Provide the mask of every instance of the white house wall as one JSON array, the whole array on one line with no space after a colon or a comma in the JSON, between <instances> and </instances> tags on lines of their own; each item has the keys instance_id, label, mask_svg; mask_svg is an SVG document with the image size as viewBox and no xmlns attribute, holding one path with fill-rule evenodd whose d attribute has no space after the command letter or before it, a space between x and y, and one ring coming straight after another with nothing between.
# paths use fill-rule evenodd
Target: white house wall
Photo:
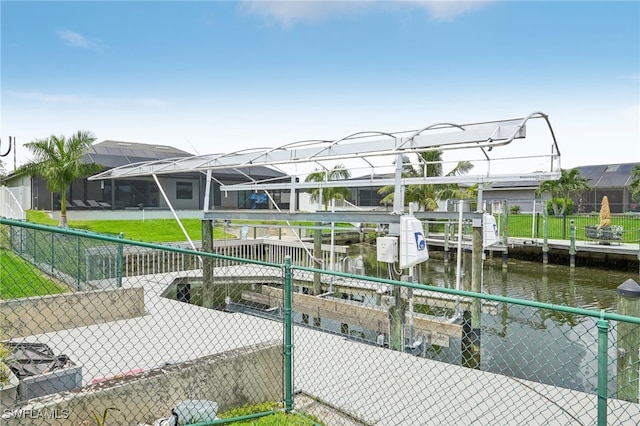
<instances>
[{"instance_id":1,"label":"white house wall","mask_svg":"<svg viewBox=\"0 0 640 426\"><path fill-rule=\"evenodd\" d=\"M198 179L166 178L159 178L159 181L167 197L171 203L174 209L181 210L198 210L200 201L199 199L200 195L200 182ZM191 183L191 199L177 199L177 189L178 183ZM169 208L169 207L164 198L161 195L159 202L159 207Z\"/></svg>"},{"instance_id":2,"label":"white house wall","mask_svg":"<svg viewBox=\"0 0 640 426\"><path fill-rule=\"evenodd\" d=\"M6 185L11 192L18 201L24 210L29 210L33 208L32 203L32 198L31 177L27 175L18 176L6 182Z\"/></svg>"}]
</instances>

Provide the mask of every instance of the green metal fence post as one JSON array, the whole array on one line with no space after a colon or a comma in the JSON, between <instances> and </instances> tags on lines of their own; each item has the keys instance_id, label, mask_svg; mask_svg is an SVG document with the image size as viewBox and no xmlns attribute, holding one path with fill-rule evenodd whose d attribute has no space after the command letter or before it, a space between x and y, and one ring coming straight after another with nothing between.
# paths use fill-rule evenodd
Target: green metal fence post
<instances>
[{"instance_id":1,"label":"green metal fence post","mask_svg":"<svg viewBox=\"0 0 640 426\"><path fill-rule=\"evenodd\" d=\"M80 259L81 259L80 255L81 249L81 242L80 236L76 236L77 242L76 250L77 248L76 259L77 266L76 269L76 278L77 290L80 291L81 289L81 264Z\"/></svg>"},{"instance_id":2,"label":"green metal fence post","mask_svg":"<svg viewBox=\"0 0 640 426\"><path fill-rule=\"evenodd\" d=\"M291 412L293 407L293 386L292 351L293 347L292 342L292 288L291 257L286 255L284 269L284 307L283 311L284 317L284 335L285 339L284 346L284 355L285 407L285 412Z\"/></svg>"},{"instance_id":3,"label":"green metal fence post","mask_svg":"<svg viewBox=\"0 0 640 426\"><path fill-rule=\"evenodd\" d=\"M597 406L598 426L607 426L607 404L608 392L607 388L608 382L608 334L609 322L602 318L597 321L598 335L598 399Z\"/></svg>"},{"instance_id":4,"label":"green metal fence post","mask_svg":"<svg viewBox=\"0 0 640 426\"><path fill-rule=\"evenodd\" d=\"M123 275L122 271L123 263L123 244L118 244L117 259L117 287L120 288L122 287L122 279ZM124 238L124 233L121 232L119 235L119 238L122 239Z\"/></svg>"},{"instance_id":5,"label":"green metal fence post","mask_svg":"<svg viewBox=\"0 0 640 426\"><path fill-rule=\"evenodd\" d=\"M55 246L55 234L53 233L51 233L51 271L53 275L55 272L54 266Z\"/></svg>"},{"instance_id":6,"label":"green metal fence post","mask_svg":"<svg viewBox=\"0 0 640 426\"><path fill-rule=\"evenodd\" d=\"M570 247L569 251L570 257L570 268L575 268L576 243L576 227L575 222L572 218L570 221Z\"/></svg>"}]
</instances>

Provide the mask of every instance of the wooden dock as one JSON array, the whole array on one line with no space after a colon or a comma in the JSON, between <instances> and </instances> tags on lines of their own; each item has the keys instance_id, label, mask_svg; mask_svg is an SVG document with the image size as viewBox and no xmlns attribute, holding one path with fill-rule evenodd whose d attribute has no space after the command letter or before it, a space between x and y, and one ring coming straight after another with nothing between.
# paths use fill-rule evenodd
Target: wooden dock
<instances>
[{"instance_id":1,"label":"wooden dock","mask_svg":"<svg viewBox=\"0 0 640 426\"><path fill-rule=\"evenodd\" d=\"M318 318L329 319L364 328L384 332L388 329L389 316L387 308L383 306L365 306L358 302L294 293L293 298L294 310ZM462 325L420 314L413 314L414 329L418 336L422 335L429 344L448 347L451 337L462 338ZM245 300L261 304L271 307L282 307L283 295L283 290L263 285L262 293L243 291L241 296ZM405 318L405 323L409 324L409 314Z\"/></svg>"}]
</instances>

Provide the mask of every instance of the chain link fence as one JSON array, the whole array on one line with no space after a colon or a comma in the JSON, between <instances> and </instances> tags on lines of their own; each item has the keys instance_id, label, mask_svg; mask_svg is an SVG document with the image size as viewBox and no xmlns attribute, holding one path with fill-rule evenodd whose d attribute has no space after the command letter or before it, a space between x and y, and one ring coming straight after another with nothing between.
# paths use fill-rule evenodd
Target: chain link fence
<instances>
[{"instance_id":1,"label":"chain link fence","mask_svg":"<svg viewBox=\"0 0 640 426\"><path fill-rule=\"evenodd\" d=\"M45 416L53 424L96 424L92 419L111 407L108 424L128 425L149 424L188 404L200 404L201 411L215 403L220 412L249 403L275 402L286 410L303 409L298 402L303 396L342 414L340 422L325 419L325 424L444 425L449 424L514 425L518 424L635 425L640 417L638 370L640 318L413 283L405 277L391 280L309 268L307 261L276 263L264 259L280 258L275 248L247 250L242 258L145 243L0 219L0 300L1 340L12 354L7 361L18 380L13 396L2 396L3 424L41 424ZM91 259L113 259L100 263Z\"/></svg>"}]
</instances>

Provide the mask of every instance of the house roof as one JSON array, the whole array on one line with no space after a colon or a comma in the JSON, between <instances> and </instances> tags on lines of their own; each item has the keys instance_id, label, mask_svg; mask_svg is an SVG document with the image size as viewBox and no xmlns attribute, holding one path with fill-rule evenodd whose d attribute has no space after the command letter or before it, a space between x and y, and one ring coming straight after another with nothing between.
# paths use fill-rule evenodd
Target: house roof
<instances>
[{"instance_id":1,"label":"house roof","mask_svg":"<svg viewBox=\"0 0 640 426\"><path fill-rule=\"evenodd\" d=\"M575 167L580 170L580 175L588 180L592 188L621 188L626 186L630 183L634 166L640 165L640 163L622 163L618 164L609 164L581 166ZM497 182L486 189L534 189L539 186L539 182L533 181L509 181L507 182Z\"/></svg>"},{"instance_id":2,"label":"house roof","mask_svg":"<svg viewBox=\"0 0 640 426\"><path fill-rule=\"evenodd\" d=\"M146 144L120 141L107 140L92 145L85 155L86 161L102 165L107 168L111 168L134 163L145 161L161 160L173 158L179 158L192 156L193 154L170 146L153 144Z\"/></svg>"},{"instance_id":3,"label":"house roof","mask_svg":"<svg viewBox=\"0 0 640 426\"><path fill-rule=\"evenodd\" d=\"M88 163L96 163L107 169L143 162L156 162L173 161L182 158L195 157L192 153L167 145L151 144L110 140L106 140L92 145L82 159ZM215 170L214 176L223 181L236 181L245 182L251 178L261 179L278 178L286 177L286 174L268 167L262 167L248 168L232 168ZM8 181L21 174L12 173L4 177L0 182ZM187 170L176 174L181 175L190 175L197 172L191 172Z\"/></svg>"},{"instance_id":4,"label":"house roof","mask_svg":"<svg viewBox=\"0 0 640 426\"><path fill-rule=\"evenodd\" d=\"M612 164L598 165L582 166L578 167L581 175L590 181L590 185L594 188L619 188L627 186L631 181L632 174L634 166L639 165L640 163L624 163L620 164Z\"/></svg>"}]
</instances>

